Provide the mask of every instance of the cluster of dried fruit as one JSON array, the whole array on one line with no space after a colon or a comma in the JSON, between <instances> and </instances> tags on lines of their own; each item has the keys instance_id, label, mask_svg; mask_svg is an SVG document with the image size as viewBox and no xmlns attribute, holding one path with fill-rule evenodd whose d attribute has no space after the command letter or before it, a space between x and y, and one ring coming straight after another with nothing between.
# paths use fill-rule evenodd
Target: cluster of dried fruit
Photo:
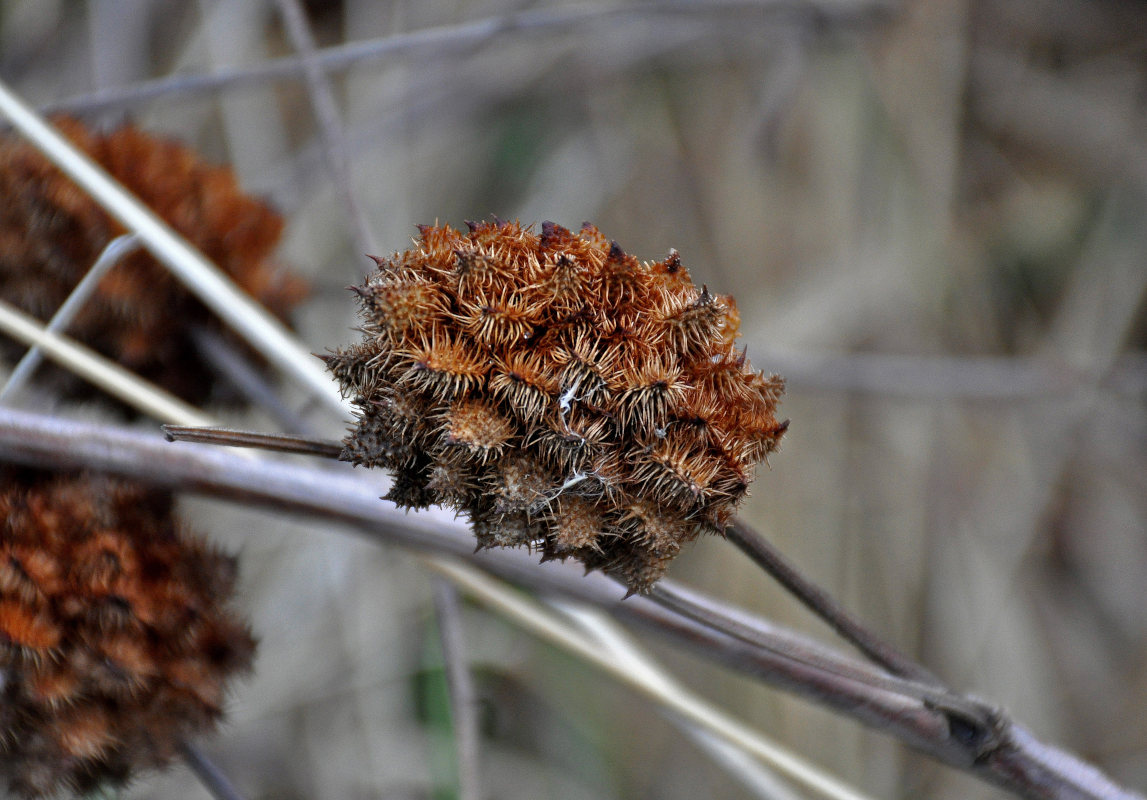
<instances>
[{"instance_id":1,"label":"cluster of dried fruit","mask_svg":"<svg viewBox=\"0 0 1147 800\"><path fill-rule=\"evenodd\" d=\"M363 341L325 357L329 367L362 414L345 441L344 459L359 465L392 469L396 478L388 498L412 509L436 503L454 507L469 516L480 547L524 545L539 548L545 557L571 557L620 577L632 591L648 591L683 545L702 531L721 531L747 490L755 465L776 447L787 425L774 416L783 381L755 372L735 346L739 318L731 298L696 289L675 252L662 262L641 263L587 224L577 234L547 221L538 235L517 223L470 223L468 234L446 227L422 227L418 248L376 260L379 268L357 291L361 300Z\"/></svg>"},{"instance_id":2,"label":"cluster of dried fruit","mask_svg":"<svg viewBox=\"0 0 1147 800\"><path fill-rule=\"evenodd\" d=\"M219 720L226 678L249 667L254 647L250 632L224 608L236 573L235 562L180 531L168 491L91 475L55 479L40 473L3 471L0 480L0 764L14 791L35 798L67 789L88 793L104 782L121 782L137 769L168 763L183 740L213 729ZM101 135L72 119L58 119L60 130L273 312L283 318L305 294L305 284L270 262L283 222L267 205L240 192L231 169L207 164L187 147L128 126ZM0 138L0 296L43 320L55 311L121 228L87 195L30 145L12 135ZM215 324L208 310L142 250L121 260L104 278L67 331L82 342L189 402L201 403L212 393L213 372L199 356L190 331ZM89 387L60 370L49 371L54 389L66 396L92 398ZM103 404L123 409L106 397Z\"/></svg>"},{"instance_id":3,"label":"cluster of dried fruit","mask_svg":"<svg viewBox=\"0 0 1147 800\"><path fill-rule=\"evenodd\" d=\"M62 118L54 121L63 133L272 312L283 319L306 293L305 283L278 268L269 258L282 233L283 221L271 208L241 191L230 168L208 164L186 146L127 125L105 134L91 131L76 120ZM122 229L105 211L30 144L11 134L0 138L0 296L41 320L51 317L107 245ZM213 387L212 372L199 356L188 333L196 327L215 324L208 310L146 252L137 251L110 270L69 328L69 334L130 370L194 404L207 400ZM52 372L57 390L80 398L91 392L85 385L57 370Z\"/></svg>"},{"instance_id":4,"label":"cluster of dried fruit","mask_svg":"<svg viewBox=\"0 0 1147 800\"><path fill-rule=\"evenodd\" d=\"M236 563L183 530L172 514L169 496L99 477L59 478L35 474L7 475L0 497L0 672L0 763L13 791L32 798L64 791L88 792L104 782L124 782L136 767L162 765L174 757L183 739L212 729L220 716L226 679L249 668L255 644L249 631L226 607L236 577Z\"/></svg>"}]
</instances>

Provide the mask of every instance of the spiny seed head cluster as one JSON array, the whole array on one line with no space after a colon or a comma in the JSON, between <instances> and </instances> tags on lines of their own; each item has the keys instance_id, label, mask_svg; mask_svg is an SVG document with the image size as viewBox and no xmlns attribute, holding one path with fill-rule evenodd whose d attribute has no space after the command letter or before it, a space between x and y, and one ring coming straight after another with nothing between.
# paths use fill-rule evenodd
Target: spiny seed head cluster
<instances>
[{"instance_id":1,"label":"spiny seed head cluster","mask_svg":"<svg viewBox=\"0 0 1147 800\"><path fill-rule=\"evenodd\" d=\"M68 792L87 793L103 783L123 783L139 768L162 766L176 755L180 742L213 729L221 717L226 682L234 673L249 670L255 645L248 627L226 608L236 577L236 562L185 531L173 520L170 496L124 482L89 476L62 478L33 473L4 474L0 500L0 768L13 792L31 798Z\"/></svg>"},{"instance_id":2,"label":"spiny seed head cluster","mask_svg":"<svg viewBox=\"0 0 1147 800\"><path fill-rule=\"evenodd\" d=\"M446 226L422 227L414 249L376 260L379 268L359 287L363 340L324 358L343 389L361 411L345 442L344 459L359 465L392 469L396 478L388 497L402 507L450 506L469 516L480 547L522 545L539 548L545 557L572 557L618 576L634 591L648 591L683 545L702 531L721 531L745 495L756 464L775 448L787 425L774 417L783 380L755 372L735 345L739 320L733 300L695 287L675 251L662 262L642 263L587 224L577 233L546 221L539 235L517 223L470 223L466 234Z\"/></svg>"},{"instance_id":3,"label":"spiny seed head cluster","mask_svg":"<svg viewBox=\"0 0 1147 800\"><path fill-rule=\"evenodd\" d=\"M53 121L64 134L281 320L306 294L306 283L282 270L270 259L284 226L281 218L268 205L242 192L231 168L209 164L186 146L127 125L105 134L90 130L77 120L59 117ZM11 134L0 137L0 297L44 321L54 313L112 239L125 231L100 206L21 137ZM139 249L114 266L68 328L69 334L106 356L191 403L203 403L211 394L213 370L200 358L189 334L196 326L217 326L208 310L146 252ZM57 389L68 395L86 397L91 387L59 370L45 368Z\"/></svg>"}]
</instances>

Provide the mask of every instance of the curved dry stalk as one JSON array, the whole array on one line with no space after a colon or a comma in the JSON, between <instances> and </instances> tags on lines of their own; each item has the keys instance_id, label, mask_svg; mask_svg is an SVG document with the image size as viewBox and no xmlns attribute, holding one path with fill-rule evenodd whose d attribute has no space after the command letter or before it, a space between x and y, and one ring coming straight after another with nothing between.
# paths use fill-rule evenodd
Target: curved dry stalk
<instances>
[{"instance_id":1,"label":"curved dry stalk","mask_svg":"<svg viewBox=\"0 0 1147 800\"><path fill-rule=\"evenodd\" d=\"M564 594L601 605L615 615L663 633L685 648L823 705L895 737L941 761L1025 797L1044 800L1143 800L1143 796L1118 786L1093 767L1070 754L1044 744L1001 712L993 716L991 731L976 730L950 708L921 697L921 684L896 678L759 619L753 623L760 641L775 632L770 648L725 634L639 596L621 603L622 589L597 573L586 576L557 562L538 566L530 555L519 551L472 553L472 537L444 511L406 515L377 500L378 484L368 476L239 457L238 453L207 447L172 447L159 438L110 427L0 409L0 459L31 465L96 469L261 506L320 516L422 552L450 555L539 592ZM970 698L959 696L957 705L991 708Z\"/></svg>"}]
</instances>

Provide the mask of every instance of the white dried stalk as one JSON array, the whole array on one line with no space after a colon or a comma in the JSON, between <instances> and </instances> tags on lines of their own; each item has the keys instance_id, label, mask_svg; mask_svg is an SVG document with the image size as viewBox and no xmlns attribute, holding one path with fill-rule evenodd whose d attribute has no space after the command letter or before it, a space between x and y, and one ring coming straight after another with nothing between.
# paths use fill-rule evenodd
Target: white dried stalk
<instances>
[{"instance_id":1,"label":"white dried stalk","mask_svg":"<svg viewBox=\"0 0 1147 800\"><path fill-rule=\"evenodd\" d=\"M214 425L211 417L66 336L46 329L41 323L0 299L0 330L30 347L38 347L47 357L121 401L152 417L177 424L192 426Z\"/></svg>"},{"instance_id":2,"label":"white dried stalk","mask_svg":"<svg viewBox=\"0 0 1147 800\"><path fill-rule=\"evenodd\" d=\"M836 800L870 800L866 796L837 780L819 768L780 748L757 731L696 696L677 683L633 648L628 648L623 657L615 649L570 627L538 604L511 590L483 573L453 561L427 559L428 566L447 577L485 604L529 631L599 667L616 679L629 685L667 709L711 732L740 749L753 755L821 795ZM611 643L621 641L621 635L611 630Z\"/></svg>"},{"instance_id":3,"label":"white dried stalk","mask_svg":"<svg viewBox=\"0 0 1147 800\"><path fill-rule=\"evenodd\" d=\"M0 81L0 112L25 137L125 227L138 235L144 246L192 292L245 340L268 359L309 389L330 408L343 416L351 415L351 408L340 396L334 383L316 359L292 337L285 327L149 209L127 191L86 155L79 151Z\"/></svg>"}]
</instances>

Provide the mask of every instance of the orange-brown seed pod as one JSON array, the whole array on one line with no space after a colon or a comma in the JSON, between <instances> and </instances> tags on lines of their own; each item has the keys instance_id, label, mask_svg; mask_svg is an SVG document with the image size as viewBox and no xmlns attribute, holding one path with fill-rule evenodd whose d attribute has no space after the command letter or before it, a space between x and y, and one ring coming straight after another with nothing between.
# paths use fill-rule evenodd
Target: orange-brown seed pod
<instances>
[{"instance_id":1,"label":"orange-brown seed pod","mask_svg":"<svg viewBox=\"0 0 1147 800\"><path fill-rule=\"evenodd\" d=\"M363 305L365 341L325 357L342 390L363 409L342 458L364 466L380 465L396 470L390 498L409 508L441 501L467 514L480 547L525 546L541 550L544 558L571 557L615 575L635 591L648 591L683 544L702 531L720 531L744 496L754 465L775 448L786 427L774 417L782 383L753 373L744 356L732 350L740 318L731 298L696 289L675 250L662 262L642 263L587 223L577 232L546 221L538 235L517 222L469 222L467 232L440 225L420 227L416 247L384 260L367 284L435 286L423 313L408 312L397 357L368 347L383 336L387 322L378 305ZM420 407L414 421L389 412L398 401Z\"/></svg>"},{"instance_id":2,"label":"orange-brown seed pod","mask_svg":"<svg viewBox=\"0 0 1147 800\"><path fill-rule=\"evenodd\" d=\"M559 555L587 549L596 549L605 524L599 504L588 498L576 496L558 498L550 511L550 530L554 551Z\"/></svg>"},{"instance_id":3,"label":"orange-brown seed pod","mask_svg":"<svg viewBox=\"0 0 1147 800\"><path fill-rule=\"evenodd\" d=\"M180 742L207 731L220 714L224 686L235 673L249 669L255 643L244 623L233 618L226 605L234 583L234 562L184 531L173 515L170 496L141 486L91 475L68 477L8 470L0 490L0 506L14 512L0 530L0 620L0 666L5 692L0 722L0 771L12 792L30 799L124 783L136 770L163 765L176 754Z\"/></svg>"},{"instance_id":4,"label":"orange-brown seed pod","mask_svg":"<svg viewBox=\"0 0 1147 800\"><path fill-rule=\"evenodd\" d=\"M34 671L25 674L25 692L29 700L34 704L52 710L79 700L82 696L80 692L80 680L76 671L69 664L48 664Z\"/></svg>"},{"instance_id":5,"label":"orange-brown seed pod","mask_svg":"<svg viewBox=\"0 0 1147 800\"><path fill-rule=\"evenodd\" d=\"M619 424L626 429L644 435L662 431L668 423L670 413L683 400L687 386L675 358L670 355L652 357L624 365L614 382L614 393L617 397L616 407Z\"/></svg>"},{"instance_id":6,"label":"orange-brown seed pod","mask_svg":"<svg viewBox=\"0 0 1147 800\"><path fill-rule=\"evenodd\" d=\"M486 401L470 398L455 401L444 415L444 445L462 449L480 463L499 456L516 437L516 431L512 422L501 414L496 407Z\"/></svg>"},{"instance_id":7,"label":"orange-brown seed pod","mask_svg":"<svg viewBox=\"0 0 1147 800\"><path fill-rule=\"evenodd\" d=\"M399 273L385 273L382 277L368 281L364 287L354 287L359 295L364 309L374 325L388 334L394 343L398 343L409 329L425 326L426 321L444 316L447 309L441 292L433 282L416 276L403 276Z\"/></svg>"},{"instance_id":8,"label":"orange-brown seed pod","mask_svg":"<svg viewBox=\"0 0 1147 800\"><path fill-rule=\"evenodd\" d=\"M671 303L667 313L663 318L666 328L668 341L674 352L688 354L695 357L704 357L709 354L714 340L719 340L727 314L727 308L722 300L712 296L704 286L702 292L692 301L685 303Z\"/></svg>"},{"instance_id":9,"label":"orange-brown seed pod","mask_svg":"<svg viewBox=\"0 0 1147 800\"><path fill-rule=\"evenodd\" d=\"M553 375L554 369L542 359L542 355L535 352L519 350L511 350L507 357L495 359L490 380L490 391L510 408L515 415L528 423L539 422L552 404L557 385Z\"/></svg>"},{"instance_id":10,"label":"orange-brown seed pod","mask_svg":"<svg viewBox=\"0 0 1147 800\"><path fill-rule=\"evenodd\" d=\"M553 474L536 458L523 454L515 454L504 459L493 467L491 481L494 487L495 512L499 514L510 514L518 512L527 512L541 507L547 501L547 492L553 485Z\"/></svg>"},{"instance_id":11,"label":"orange-brown seed pod","mask_svg":"<svg viewBox=\"0 0 1147 800\"><path fill-rule=\"evenodd\" d=\"M49 553L30 545L11 544L0 548L0 596L14 596L26 603L33 603L38 598L45 598L56 593L60 587L61 571L58 561Z\"/></svg>"},{"instance_id":12,"label":"orange-brown seed pod","mask_svg":"<svg viewBox=\"0 0 1147 800\"><path fill-rule=\"evenodd\" d=\"M511 346L526 340L532 335L535 319L529 304L521 294L504 289L500 291L486 293L460 301L460 310L456 318L465 332L487 346L493 348Z\"/></svg>"}]
</instances>

